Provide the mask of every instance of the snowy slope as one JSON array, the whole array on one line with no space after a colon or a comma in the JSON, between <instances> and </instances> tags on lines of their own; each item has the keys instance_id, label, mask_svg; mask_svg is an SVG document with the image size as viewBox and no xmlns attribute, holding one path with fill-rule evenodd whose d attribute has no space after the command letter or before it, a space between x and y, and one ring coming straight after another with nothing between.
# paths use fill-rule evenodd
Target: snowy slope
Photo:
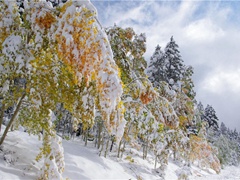
<instances>
[{"instance_id":1,"label":"snowy slope","mask_svg":"<svg viewBox=\"0 0 240 180\"><path fill-rule=\"evenodd\" d=\"M40 166L41 165L34 160L36 156L39 151L39 147L41 147L41 142L39 141L37 136L30 136L26 133L18 131L13 131L15 132L9 132L7 135L6 139L1 147L0 152L0 180L5 180L12 179L16 180L21 179L36 179L36 175L39 170Z\"/></svg>"},{"instance_id":2,"label":"snowy slope","mask_svg":"<svg viewBox=\"0 0 240 180\"><path fill-rule=\"evenodd\" d=\"M230 166L232 167L227 167L223 169L222 170L220 174L219 175L212 173L214 174L208 173L205 171L200 170L198 169L195 174L191 179L198 180L240 180L240 167Z\"/></svg>"},{"instance_id":3,"label":"snowy slope","mask_svg":"<svg viewBox=\"0 0 240 180\"><path fill-rule=\"evenodd\" d=\"M154 180L161 179L153 169L154 165L153 160L150 155L146 161L141 158L141 152L133 149L128 149L122 159L116 158L115 153L111 153L110 157L105 158L98 156L98 151L90 141L88 147L84 147L82 141L79 139L74 141L63 141L66 166L63 175L63 177L75 180L90 179L137 179L137 177L141 177L143 179L149 179ZM9 132L4 144L0 149L0 180L17 180L19 179L24 180L37 179L37 174L42 165L42 162L36 162L35 158L39 151L39 147L41 147L41 141L39 141L37 136L29 136L27 133L19 131L12 132ZM228 179L234 180L240 179L240 168L234 167L228 167L223 170L220 175L216 175L215 173L202 170L196 167L192 167L191 170L192 174L190 179ZM180 168L173 163L170 162L168 166L165 179L177 179L175 171ZM125 156L131 156L134 162L130 162Z\"/></svg>"},{"instance_id":4,"label":"snowy slope","mask_svg":"<svg viewBox=\"0 0 240 180\"><path fill-rule=\"evenodd\" d=\"M97 153L99 152L95 149L82 146L79 142L64 141L63 144L65 153L65 160L66 166L65 171L63 175L71 179L117 179L130 179L135 177L127 173L124 169L119 163L103 157L99 157Z\"/></svg>"}]
</instances>

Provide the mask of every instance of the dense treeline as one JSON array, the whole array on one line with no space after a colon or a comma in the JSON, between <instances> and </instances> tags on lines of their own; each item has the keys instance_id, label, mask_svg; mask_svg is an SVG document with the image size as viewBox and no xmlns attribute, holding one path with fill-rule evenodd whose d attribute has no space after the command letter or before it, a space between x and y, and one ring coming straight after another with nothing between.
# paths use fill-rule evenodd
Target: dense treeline
<instances>
[{"instance_id":1,"label":"dense treeline","mask_svg":"<svg viewBox=\"0 0 240 180\"><path fill-rule=\"evenodd\" d=\"M31 2L19 0L17 2L0 1L0 106L0 124L5 124L6 128L0 140L0 145L3 143L8 131L23 127L25 131L31 134L43 135L43 145L37 159L45 158L40 179L60 178L64 168L63 152L59 136L65 139L83 138L86 146L91 140L99 150L99 154L106 157L108 153L116 153L117 157L123 157L124 152L130 147L141 150L143 159L147 158L149 153L155 157L154 168L162 178L170 158L182 167L178 172L179 179L186 179L190 172L189 168L193 163L203 168L211 168L219 173L222 165L238 165L240 161L240 135L236 130L232 131L222 123L220 125L214 108L208 104L206 108L195 100L194 84L192 79L193 67L185 65L180 53L179 48L173 36L163 49L158 44L149 61L143 56L146 51L146 34L136 34L132 28L122 28L116 25L105 29L101 27L97 19L95 7L88 1L37 1Z\"/></svg>"}]
</instances>

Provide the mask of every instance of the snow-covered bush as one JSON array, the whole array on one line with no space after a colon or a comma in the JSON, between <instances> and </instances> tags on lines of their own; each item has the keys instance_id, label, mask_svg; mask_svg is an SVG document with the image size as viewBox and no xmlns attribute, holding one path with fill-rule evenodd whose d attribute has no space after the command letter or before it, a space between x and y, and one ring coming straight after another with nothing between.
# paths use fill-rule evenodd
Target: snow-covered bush
<instances>
[{"instance_id":1,"label":"snow-covered bush","mask_svg":"<svg viewBox=\"0 0 240 180\"><path fill-rule=\"evenodd\" d=\"M176 170L176 173L178 177L178 180L188 180L190 175L193 174L191 172L191 168L188 166L184 166Z\"/></svg>"},{"instance_id":2,"label":"snow-covered bush","mask_svg":"<svg viewBox=\"0 0 240 180\"><path fill-rule=\"evenodd\" d=\"M53 128L52 123L55 119L56 118L53 112L50 110L48 122L47 122L49 125L49 129L44 131L43 138L43 147L41 148L42 152L38 155L37 160L39 160L43 155L44 159L44 164L40 172L38 179L41 180L51 179L52 180L61 180L62 178L62 174L64 170L65 165L64 160L64 153L61 140L56 134L56 132Z\"/></svg>"},{"instance_id":3,"label":"snow-covered bush","mask_svg":"<svg viewBox=\"0 0 240 180\"><path fill-rule=\"evenodd\" d=\"M217 172L218 173L220 173L221 167L221 165L219 160L217 157L217 153L213 147L204 139L200 137L193 135L191 135L190 138L190 145L191 149L190 154L190 161L195 164L199 166L201 168L210 168Z\"/></svg>"}]
</instances>

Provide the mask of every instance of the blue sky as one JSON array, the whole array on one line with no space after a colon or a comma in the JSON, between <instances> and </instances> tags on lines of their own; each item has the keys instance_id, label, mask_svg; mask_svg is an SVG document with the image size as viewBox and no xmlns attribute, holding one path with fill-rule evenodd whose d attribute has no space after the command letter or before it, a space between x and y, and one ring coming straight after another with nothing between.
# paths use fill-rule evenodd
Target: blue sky
<instances>
[{"instance_id":1,"label":"blue sky","mask_svg":"<svg viewBox=\"0 0 240 180\"><path fill-rule=\"evenodd\" d=\"M145 55L146 60L149 60L157 44L164 48L172 35L177 43L183 59L186 65L193 65L195 73L193 77L197 94L197 100L202 102L205 106L208 104L212 105L216 111L219 119L232 129L237 128L240 132L240 10L240 1L229 0L225 1L209 1L203 0L189 1L156 1L152 0L146 1L109 1L97 0L92 2L96 7L98 11L98 16L100 21L104 27L114 26L114 23L122 27L132 27L138 33L146 33L147 39L147 51Z\"/></svg>"}]
</instances>

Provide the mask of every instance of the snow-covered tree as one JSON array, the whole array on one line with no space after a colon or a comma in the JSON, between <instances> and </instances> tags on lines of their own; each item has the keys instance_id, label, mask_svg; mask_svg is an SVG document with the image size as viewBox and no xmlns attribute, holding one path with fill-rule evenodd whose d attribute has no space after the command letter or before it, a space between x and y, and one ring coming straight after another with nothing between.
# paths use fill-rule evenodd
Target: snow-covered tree
<instances>
[{"instance_id":1,"label":"snow-covered tree","mask_svg":"<svg viewBox=\"0 0 240 180\"><path fill-rule=\"evenodd\" d=\"M212 128L215 131L217 131L219 127L218 122L219 121L215 111L213 107L211 105L207 105L206 109L205 107L204 115L204 119L208 124L208 128Z\"/></svg>"},{"instance_id":2,"label":"snow-covered tree","mask_svg":"<svg viewBox=\"0 0 240 180\"><path fill-rule=\"evenodd\" d=\"M236 166L240 164L240 149L237 141L233 139L232 141L226 134L221 134L213 143L216 148L217 146L218 152L218 157L223 167L229 165L234 165Z\"/></svg>"},{"instance_id":3,"label":"snow-covered tree","mask_svg":"<svg viewBox=\"0 0 240 180\"><path fill-rule=\"evenodd\" d=\"M114 110L116 105L120 102L120 97L122 90L117 67L113 59L111 50L105 33L101 28L96 18L96 14L94 6L89 2L74 2L70 1L57 8L53 8L52 5L45 1L27 2L24 3L24 12L21 17L24 19L22 23L19 15L3 18L13 20L8 22L13 22L19 25L14 30L15 34L19 33L19 36L9 35L1 44L3 56L1 63L4 64L4 68L12 67L4 62L9 62L10 54L19 67L19 72L24 71L28 67L29 72L24 74L26 82L25 94L27 95L27 99L30 103L32 108L45 109L43 115L47 116L47 111L56 107L56 103L64 102L64 107L77 116L78 111L74 111L78 108L79 99L74 97L81 91L83 81L86 87L92 81L96 82L96 88L99 101L106 125L109 131L112 131L110 123L110 115ZM16 3L6 1L4 7L8 5L9 9L3 10L4 11L12 10L12 12L2 14L11 15L18 14ZM13 25L5 23L6 28L2 26L3 35L8 33ZM2 92L5 92L8 86L5 86ZM1 84L8 84L8 77L5 82ZM10 70L5 70L9 73L14 72ZM13 55L15 51L20 55ZM31 62L26 64L27 59ZM5 49L4 44L8 44ZM14 22L14 18L18 20ZM21 47L21 51L17 49ZM113 124L118 122L111 122ZM15 7L15 9L9 7Z\"/></svg>"},{"instance_id":4,"label":"snow-covered tree","mask_svg":"<svg viewBox=\"0 0 240 180\"><path fill-rule=\"evenodd\" d=\"M147 78L144 72L145 65L146 63L143 57L145 50L145 38L143 34L138 35L130 28L123 29L115 25L112 27L107 29L107 33L114 53L114 58L120 69L121 73L121 77L124 84L124 92L122 98L125 108L125 118L127 123L122 141L122 148L118 150L124 151L125 144L129 144L133 145L140 141L143 149L143 158L146 158L149 151L153 151L151 147L160 147L163 140L155 137L161 137L161 133L159 131L159 125L167 126L173 128L178 126L178 119L173 108L167 99L162 96L159 91L153 88L152 84ZM160 154L156 153L156 158Z\"/></svg>"},{"instance_id":5,"label":"snow-covered tree","mask_svg":"<svg viewBox=\"0 0 240 180\"><path fill-rule=\"evenodd\" d=\"M18 12L18 8L15 2L11 1L1 1L0 4L0 67L0 94L2 107L1 108L2 113L10 107L13 107L14 112L0 140L0 144L2 144L10 127L11 127L15 120L17 116L20 109L22 103L26 95L26 80L28 79L31 67L30 62L32 60L32 56L30 50L27 37L28 37L27 33L24 29L20 28L23 23ZM3 116L2 114L0 122L3 122Z\"/></svg>"},{"instance_id":6,"label":"snow-covered tree","mask_svg":"<svg viewBox=\"0 0 240 180\"><path fill-rule=\"evenodd\" d=\"M193 71L193 67L191 66L186 66L185 69L182 80L180 81L182 82L181 85L181 89L184 94L188 96L187 97L191 99L191 100L195 100L194 99L196 95L196 93L193 88L194 88L194 83L192 79L192 76L194 72Z\"/></svg>"},{"instance_id":7,"label":"snow-covered tree","mask_svg":"<svg viewBox=\"0 0 240 180\"><path fill-rule=\"evenodd\" d=\"M233 138L234 140L238 140L238 133L236 129L236 127L233 132Z\"/></svg>"},{"instance_id":8,"label":"snow-covered tree","mask_svg":"<svg viewBox=\"0 0 240 180\"><path fill-rule=\"evenodd\" d=\"M147 66L147 63L143 55L146 51L146 35L143 33L139 34L136 34L133 41L132 53L133 69L137 76L139 77L144 76L142 77L146 76L144 72Z\"/></svg>"},{"instance_id":9,"label":"snow-covered tree","mask_svg":"<svg viewBox=\"0 0 240 180\"><path fill-rule=\"evenodd\" d=\"M189 90L192 89L193 84L190 78L193 72L191 67L185 68L183 61L181 58L180 51L177 49L179 48L172 36L170 40L170 41L166 46L163 52L158 44L151 58L147 68L146 72L149 78L155 87L158 86L161 81L164 81L168 83L171 87L176 87L174 88L181 86L180 82L183 78L185 75L185 80L183 81L189 81L185 84L184 88ZM188 94L194 96L194 93L193 93L189 91Z\"/></svg>"},{"instance_id":10,"label":"snow-covered tree","mask_svg":"<svg viewBox=\"0 0 240 180\"><path fill-rule=\"evenodd\" d=\"M189 127L193 128L194 122L193 123L194 113L194 103L195 93L193 89L194 85L192 80L193 68L190 66L185 66L182 59L177 45L172 37L170 41L163 52L158 44L152 56L146 72L150 81L152 82L154 87L157 87L160 96L166 98L170 102L172 109L176 116L180 128L174 128L169 125L170 129L166 131L168 138L164 141L168 142L166 148L171 152L173 152L173 156L174 160L181 161L185 158L185 162L189 162L189 151L191 150L189 144L189 140L187 136L189 132Z\"/></svg>"},{"instance_id":11,"label":"snow-covered tree","mask_svg":"<svg viewBox=\"0 0 240 180\"><path fill-rule=\"evenodd\" d=\"M152 57L151 56L150 62L146 71L147 74L154 87L158 87L161 91L161 95L167 98L172 104L176 113L180 120L180 125L183 126L190 125L193 118L194 112L194 103L195 93L193 89L194 85L191 77L193 73L193 68L190 66L185 66L182 59L177 45L172 36L169 43L166 46L164 52L162 52L160 46L158 45L155 50ZM174 93L164 93L172 91ZM168 91L164 91L167 89L172 89Z\"/></svg>"},{"instance_id":12,"label":"snow-covered tree","mask_svg":"<svg viewBox=\"0 0 240 180\"><path fill-rule=\"evenodd\" d=\"M137 78L145 77L146 76L144 72L145 68L146 68L147 64L143 56L146 50L146 38L145 34L141 33L142 34L136 34L132 28L126 28L124 29L116 25L113 26L106 29L106 32L111 45L111 47L113 51L114 59L116 63L120 69L121 74L121 78L124 84L128 84L129 83L133 80Z\"/></svg>"},{"instance_id":13,"label":"snow-covered tree","mask_svg":"<svg viewBox=\"0 0 240 180\"><path fill-rule=\"evenodd\" d=\"M219 173L221 169L221 165L219 160L217 156L217 152L216 149L211 146L207 141L207 140L199 136L193 135L191 135L190 138L190 144L191 148L190 155L190 159L192 163L197 165L202 168L210 168L214 170L218 173Z\"/></svg>"},{"instance_id":14,"label":"snow-covered tree","mask_svg":"<svg viewBox=\"0 0 240 180\"><path fill-rule=\"evenodd\" d=\"M55 7L49 2L43 0L29 1L24 1L24 11L19 14L16 2L4 0L0 2L0 66L0 79L1 83L0 96L4 98L1 103L7 107L14 105L14 111L13 116L0 140L0 144L2 144L11 125L16 122L26 127L29 133L39 134L42 130L46 132L49 139L56 138L50 132L55 128L48 123L49 110L54 111L59 103L63 105L65 109L69 111L77 122L82 122L91 126L93 121L95 106L98 106L106 128L109 134L115 135L118 140L121 138L124 127L123 108L121 105L122 85L117 66L114 60L108 39L97 19L97 13L95 7L88 1L70 1ZM47 157L51 160L52 151L45 151ZM44 143L44 148L47 148L48 143Z\"/></svg>"},{"instance_id":15,"label":"snow-covered tree","mask_svg":"<svg viewBox=\"0 0 240 180\"><path fill-rule=\"evenodd\" d=\"M64 152L61 139L56 135L56 131L52 128L53 124L52 123L56 118L53 112L50 109L49 117L47 121L47 123L49 127L49 129L45 129L43 133L43 145L41 153L38 155L36 159L39 160L43 155L44 159L44 163L42 168L38 176L39 176L38 179L41 180L49 179L54 180L59 180L63 179L61 174L63 173L65 165L64 160Z\"/></svg>"},{"instance_id":16,"label":"snow-covered tree","mask_svg":"<svg viewBox=\"0 0 240 180\"><path fill-rule=\"evenodd\" d=\"M180 81L183 77L183 75L185 71L183 63L183 61L181 58L180 51L178 50L179 46L178 46L172 36L170 39L170 41L166 46L164 50L165 59L166 77L167 82L172 86Z\"/></svg>"},{"instance_id":17,"label":"snow-covered tree","mask_svg":"<svg viewBox=\"0 0 240 180\"><path fill-rule=\"evenodd\" d=\"M159 87L161 81L166 81L166 74L165 59L164 54L159 45L157 45L148 65L148 68L146 70L146 74L148 75L149 79L152 83L154 87Z\"/></svg>"},{"instance_id":18,"label":"snow-covered tree","mask_svg":"<svg viewBox=\"0 0 240 180\"><path fill-rule=\"evenodd\" d=\"M221 121L220 128L221 134L226 135L227 135L227 129L226 125L222 122Z\"/></svg>"}]
</instances>

